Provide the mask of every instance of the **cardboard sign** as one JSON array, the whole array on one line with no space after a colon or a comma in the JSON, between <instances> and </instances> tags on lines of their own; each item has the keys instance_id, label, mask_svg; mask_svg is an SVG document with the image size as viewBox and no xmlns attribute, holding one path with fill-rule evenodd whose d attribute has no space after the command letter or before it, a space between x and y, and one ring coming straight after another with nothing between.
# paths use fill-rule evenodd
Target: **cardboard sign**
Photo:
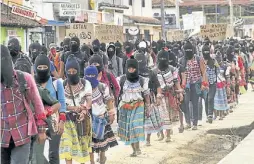
<instances>
[{"instance_id":1,"label":"cardboard sign","mask_svg":"<svg viewBox=\"0 0 254 164\"><path fill-rule=\"evenodd\" d=\"M31 19L35 19L37 15L37 13L33 11L22 7L16 6L12 6L12 11L10 11L14 14L24 17Z\"/></svg>"},{"instance_id":2,"label":"cardboard sign","mask_svg":"<svg viewBox=\"0 0 254 164\"><path fill-rule=\"evenodd\" d=\"M77 36L80 40L81 45L83 43L88 43L93 41L95 37L94 36L94 28L93 24L83 23L73 23L66 26L66 36L71 38L72 37L76 36L76 38Z\"/></svg>"},{"instance_id":3,"label":"cardboard sign","mask_svg":"<svg viewBox=\"0 0 254 164\"><path fill-rule=\"evenodd\" d=\"M110 25L99 25L95 27L95 30L96 38L100 40L100 42L102 42L106 43L120 41L118 42L123 42L124 39L123 34L123 28L122 26Z\"/></svg>"},{"instance_id":4,"label":"cardboard sign","mask_svg":"<svg viewBox=\"0 0 254 164\"><path fill-rule=\"evenodd\" d=\"M62 16L76 16L80 14L81 10L81 4L73 3L61 3L60 6L59 11L59 15Z\"/></svg>"},{"instance_id":5,"label":"cardboard sign","mask_svg":"<svg viewBox=\"0 0 254 164\"><path fill-rule=\"evenodd\" d=\"M168 31L167 34L167 40L170 41L179 41L184 40L185 37L184 32L183 30L175 30L171 31Z\"/></svg>"},{"instance_id":6,"label":"cardboard sign","mask_svg":"<svg viewBox=\"0 0 254 164\"><path fill-rule=\"evenodd\" d=\"M208 24L206 25L201 25L200 28L201 29L200 33L203 38L209 37L210 41L215 41L222 40L226 38L227 28L227 24Z\"/></svg>"}]
</instances>

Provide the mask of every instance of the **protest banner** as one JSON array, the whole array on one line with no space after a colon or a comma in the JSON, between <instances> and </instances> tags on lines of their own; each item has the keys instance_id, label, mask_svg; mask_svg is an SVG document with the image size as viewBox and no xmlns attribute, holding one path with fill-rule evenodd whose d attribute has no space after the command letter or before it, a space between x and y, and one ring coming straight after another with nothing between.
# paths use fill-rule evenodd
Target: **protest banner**
<instances>
[{"instance_id":1,"label":"protest banner","mask_svg":"<svg viewBox=\"0 0 254 164\"><path fill-rule=\"evenodd\" d=\"M184 32L183 30L175 30L171 31L168 31L167 34L167 40L170 41L179 41L184 40L185 37Z\"/></svg>"},{"instance_id":2,"label":"protest banner","mask_svg":"<svg viewBox=\"0 0 254 164\"><path fill-rule=\"evenodd\" d=\"M95 32L96 38L100 40L100 42L102 42L106 43L119 41L119 42L123 43L124 38L123 35L123 26L109 25L99 25L95 27Z\"/></svg>"},{"instance_id":3,"label":"protest banner","mask_svg":"<svg viewBox=\"0 0 254 164\"><path fill-rule=\"evenodd\" d=\"M215 41L222 40L226 38L227 26L227 24L209 24L205 25L201 25L200 28L201 29L200 33L202 37L203 38L209 37L210 41Z\"/></svg>"},{"instance_id":4,"label":"protest banner","mask_svg":"<svg viewBox=\"0 0 254 164\"><path fill-rule=\"evenodd\" d=\"M94 36L94 26L93 24L83 23L73 23L66 26L66 36L71 38L72 37L76 36L76 38L77 36L80 40L81 45L83 43L88 43L93 41L95 37Z\"/></svg>"}]
</instances>

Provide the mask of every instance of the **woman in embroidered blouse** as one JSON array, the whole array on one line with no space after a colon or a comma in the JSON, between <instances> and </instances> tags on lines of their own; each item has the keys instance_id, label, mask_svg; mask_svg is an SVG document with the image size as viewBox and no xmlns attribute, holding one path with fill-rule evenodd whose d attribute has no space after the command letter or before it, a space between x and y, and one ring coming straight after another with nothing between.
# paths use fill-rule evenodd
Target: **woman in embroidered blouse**
<instances>
[{"instance_id":1,"label":"woman in embroidered blouse","mask_svg":"<svg viewBox=\"0 0 254 164\"><path fill-rule=\"evenodd\" d=\"M60 146L60 158L65 160L67 164L71 164L74 159L76 162L83 163L90 161L90 154L92 150L91 146L92 138L91 118L89 112L87 111L91 109L92 99L91 97L92 93L92 88L90 82L79 78L79 72L80 70L78 62L72 54L66 63L66 67L65 69L67 78L64 82L66 102L67 106L67 110L66 114L67 120L65 126L64 132L61 139ZM79 135L78 131L75 124L79 119L80 121L85 120L84 135Z\"/></svg>"},{"instance_id":2,"label":"woman in embroidered blouse","mask_svg":"<svg viewBox=\"0 0 254 164\"><path fill-rule=\"evenodd\" d=\"M131 145L133 150L131 157L135 157L141 154L140 145L139 147L139 142L145 140L144 127L144 115L145 109L148 114L149 112L150 103L149 94L150 92L148 86L148 79L144 79L139 76L138 69L138 63L136 59L135 60L133 56L127 60L126 65L127 66L126 75L120 76L120 86L123 86L120 96L121 100L118 106L119 110L118 135L121 141L125 142L126 145ZM143 86L141 86L140 81L143 80Z\"/></svg>"},{"instance_id":3,"label":"woman in embroidered blouse","mask_svg":"<svg viewBox=\"0 0 254 164\"><path fill-rule=\"evenodd\" d=\"M163 129L165 129L167 133L166 139L165 141L170 143L171 139L170 134L172 129L171 128L171 123L173 116L173 112L175 111L179 111L179 106L177 98L181 101L183 100L183 96L181 92L182 90L179 82L178 81L178 73L177 69L170 65L169 64L169 55L168 51L162 50L158 53L157 60L157 64L156 73L165 98L163 99L161 107L161 115L164 121L164 124ZM162 130L160 140L164 140L164 134ZM177 97L173 94L177 93Z\"/></svg>"},{"instance_id":4,"label":"woman in embroidered blouse","mask_svg":"<svg viewBox=\"0 0 254 164\"><path fill-rule=\"evenodd\" d=\"M109 147L113 147L117 145L118 145L117 141L112 130L111 125L115 119L114 98L110 95L109 91L109 87L105 84L99 82L98 77L98 72L96 67L94 66L90 66L85 69L85 79L89 81L91 84L93 89L92 98L93 104L92 102L92 106L93 128L93 137L92 142L93 140L92 148L93 152L99 153L99 160L100 164L105 164L107 159L105 155L105 153ZM91 164L92 164L96 163L94 161L93 154L91 154Z\"/></svg>"}]
</instances>

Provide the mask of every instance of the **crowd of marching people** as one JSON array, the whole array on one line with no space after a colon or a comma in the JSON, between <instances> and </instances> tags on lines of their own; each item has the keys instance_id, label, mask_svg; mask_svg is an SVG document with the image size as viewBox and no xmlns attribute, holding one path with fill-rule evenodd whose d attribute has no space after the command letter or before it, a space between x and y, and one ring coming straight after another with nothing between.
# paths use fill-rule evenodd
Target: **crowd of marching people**
<instances>
[{"instance_id":1,"label":"crowd of marching people","mask_svg":"<svg viewBox=\"0 0 254 164\"><path fill-rule=\"evenodd\" d=\"M254 92L254 42L250 39L237 40L232 38L220 41L212 42L207 38L202 41L197 38L190 38L184 41L174 42L167 42L162 40L150 42L144 40L133 42L129 41L122 43L118 41L105 44L96 39L90 45L82 44L76 36L72 38L65 38L59 46L53 43L49 45L49 49L37 42L33 43L29 46L29 56L22 52L18 39L14 38L10 39L7 46L1 45L1 164L43 164L48 161L44 156L45 139L49 141L48 159L50 164L58 164L63 159L69 164L75 161L82 164L87 162L105 164L107 160L106 153L108 149L117 146L119 141L131 146L133 151L130 157L135 157L141 154L140 142L145 141L147 147L152 145L150 138L152 134L158 136L158 141L171 142L172 128L172 122L179 122L179 134L188 129L197 130L202 117L204 107L208 124L216 120L221 120L233 111L238 102L240 95L247 91L249 82ZM111 124L117 122L117 134L113 132ZM93 156L98 153L98 160Z\"/></svg>"}]
</instances>

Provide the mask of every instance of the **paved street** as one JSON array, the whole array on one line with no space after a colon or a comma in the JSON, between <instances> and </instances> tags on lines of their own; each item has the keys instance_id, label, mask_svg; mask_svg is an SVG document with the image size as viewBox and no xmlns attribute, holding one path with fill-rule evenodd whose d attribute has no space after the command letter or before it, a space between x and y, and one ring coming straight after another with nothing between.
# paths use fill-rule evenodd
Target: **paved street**
<instances>
[{"instance_id":1,"label":"paved street","mask_svg":"<svg viewBox=\"0 0 254 164\"><path fill-rule=\"evenodd\" d=\"M217 120L212 124L205 123L205 119L203 119L202 126L199 126L197 131L188 130L181 134L178 133L178 125L174 125L174 135L172 136L173 142L169 143L161 142L156 141L157 137L154 133L151 140L152 147L145 147L143 142L141 150L143 154L136 158L130 158L128 154L131 154L131 148L126 146L120 142L118 147L110 149L107 153L108 160L107 163L110 164L157 164L165 160L169 154L174 152L178 148L183 146L192 141L205 134L207 130L214 129L219 129L237 127L249 125L254 121L254 103L253 99L254 95L254 92L248 92L240 97L240 103L234 111L222 121ZM61 164L65 164L65 162L61 160Z\"/></svg>"}]
</instances>

